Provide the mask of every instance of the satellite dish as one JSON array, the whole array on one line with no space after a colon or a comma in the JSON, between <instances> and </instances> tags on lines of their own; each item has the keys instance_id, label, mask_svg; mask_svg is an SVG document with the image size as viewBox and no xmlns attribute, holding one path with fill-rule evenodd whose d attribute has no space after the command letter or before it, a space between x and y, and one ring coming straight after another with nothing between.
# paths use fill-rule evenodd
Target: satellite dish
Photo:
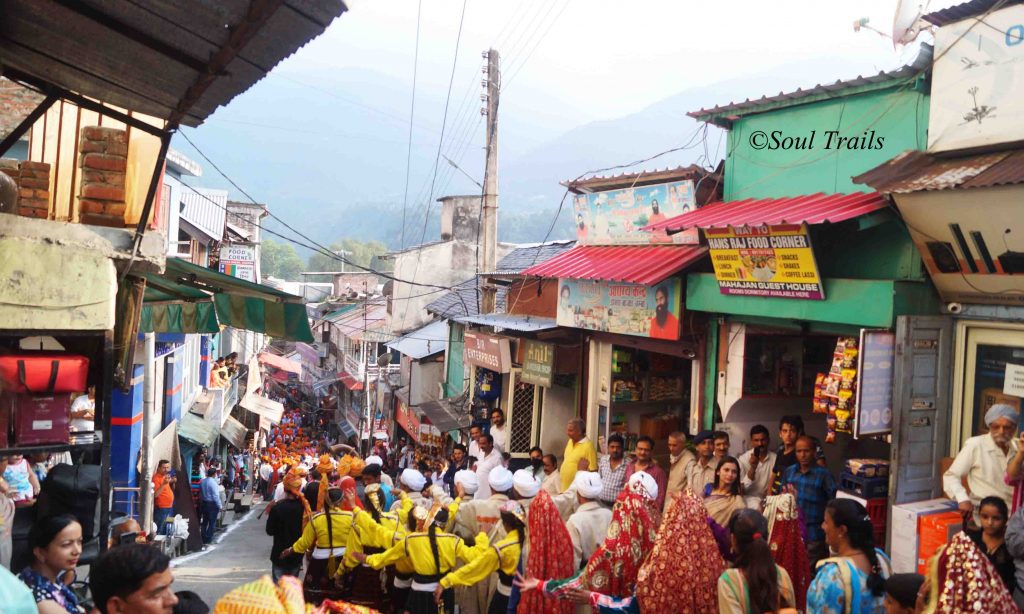
<instances>
[{"instance_id":1,"label":"satellite dish","mask_svg":"<svg viewBox=\"0 0 1024 614\"><path fill-rule=\"evenodd\" d=\"M389 352L377 355L376 362L379 367L385 367L391 363L392 358L392 354Z\"/></svg>"},{"instance_id":2,"label":"satellite dish","mask_svg":"<svg viewBox=\"0 0 1024 614\"><path fill-rule=\"evenodd\" d=\"M892 37L894 48L899 48L899 46L911 44L923 30L929 28L930 24L922 19L931 0L898 0L894 18Z\"/></svg>"}]
</instances>

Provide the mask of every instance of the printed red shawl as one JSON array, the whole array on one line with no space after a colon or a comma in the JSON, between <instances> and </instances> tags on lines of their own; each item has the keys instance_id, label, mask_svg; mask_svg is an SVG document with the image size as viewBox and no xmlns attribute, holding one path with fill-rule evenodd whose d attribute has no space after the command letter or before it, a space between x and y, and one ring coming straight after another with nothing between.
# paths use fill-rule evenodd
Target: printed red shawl
<instances>
[{"instance_id":1,"label":"printed red shawl","mask_svg":"<svg viewBox=\"0 0 1024 614\"><path fill-rule=\"evenodd\" d=\"M725 567L714 537L706 519L707 513L701 500L688 491L673 493L652 551L641 567L637 579L636 594L642 612L651 614L690 613L695 614L717 611L717 582Z\"/></svg>"},{"instance_id":2,"label":"printed red shawl","mask_svg":"<svg viewBox=\"0 0 1024 614\"><path fill-rule=\"evenodd\" d=\"M563 578L573 576L573 565L572 546L569 534L550 495L542 489L530 505L528 515L528 533L530 544L525 576L537 578ZM517 610L518 614L574 614L575 606L571 601L561 600L538 590L522 593Z\"/></svg>"}]
</instances>

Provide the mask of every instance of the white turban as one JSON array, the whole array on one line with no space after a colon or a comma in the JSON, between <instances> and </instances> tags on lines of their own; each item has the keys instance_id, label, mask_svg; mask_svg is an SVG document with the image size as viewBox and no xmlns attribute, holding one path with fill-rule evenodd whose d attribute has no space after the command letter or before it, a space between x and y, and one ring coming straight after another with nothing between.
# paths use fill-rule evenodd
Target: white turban
<instances>
[{"instance_id":1,"label":"white turban","mask_svg":"<svg viewBox=\"0 0 1024 614\"><path fill-rule=\"evenodd\" d=\"M634 492L639 492L645 495L653 501L657 499L658 495L658 488L657 483L651 475L642 471L640 471L632 474L628 481L627 487Z\"/></svg>"},{"instance_id":2,"label":"white turban","mask_svg":"<svg viewBox=\"0 0 1024 614\"><path fill-rule=\"evenodd\" d=\"M488 478L488 482L492 491L499 492L506 492L513 488L513 474L505 467L500 466L492 469L489 474Z\"/></svg>"},{"instance_id":3,"label":"white turban","mask_svg":"<svg viewBox=\"0 0 1024 614\"><path fill-rule=\"evenodd\" d=\"M418 470L406 468L402 473L400 479L402 484L414 492L420 492L426 487L426 478Z\"/></svg>"},{"instance_id":4,"label":"white turban","mask_svg":"<svg viewBox=\"0 0 1024 614\"><path fill-rule=\"evenodd\" d=\"M374 465L383 466L383 460L379 456L375 455L371 455L365 459L365 465Z\"/></svg>"},{"instance_id":5,"label":"white turban","mask_svg":"<svg viewBox=\"0 0 1024 614\"><path fill-rule=\"evenodd\" d=\"M540 489L541 485L540 481L534 476L533 472L525 469L519 469L513 475L513 485L516 492L520 497L530 498L536 496Z\"/></svg>"},{"instance_id":6,"label":"white turban","mask_svg":"<svg viewBox=\"0 0 1024 614\"><path fill-rule=\"evenodd\" d=\"M465 494L472 495L476 493L479 487L479 482L476 473L472 471L463 469L456 472L454 476L454 484L462 484Z\"/></svg>"},{"instance_id":7,"label":"white turban","mask_svg":"<svg viewBox=\"0 0 1024 614\"><path fill-rule=\"evenodd\" d=\"M578 471L575 476L573 483L578 493L585 498L593 500L598 498L603 488L603 483L599 473L595 472L582 471Z\"/></svg>"},{"instance_id":8,"label":"white turban","mask_svg":"<svg viewBox=\"0 0 1024 614\"><path fill-rule=\"evenodd\" d=\"M986 426L990 426L996 420L1002 418L1007 418L1015 424L1019 424L1019 412L1009 404L999 403L990 407L985 416L985 422Z\"/></svg>"}]
</instances>

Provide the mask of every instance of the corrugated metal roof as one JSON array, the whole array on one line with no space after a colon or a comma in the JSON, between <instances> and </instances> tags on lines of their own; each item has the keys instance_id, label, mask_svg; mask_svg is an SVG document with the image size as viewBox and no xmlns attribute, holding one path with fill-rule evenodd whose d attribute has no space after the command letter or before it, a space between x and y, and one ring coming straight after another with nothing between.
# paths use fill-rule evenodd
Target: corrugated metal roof
<instances>
[{"instance_id":1,"label":"corrugated metal roof","mask_svg":"<svg viewBox=\"0 0 1024 614\"><path fill-rule=\"evenodd\" d=\"M1024 2L1024 0L974 0L923 15L922 19L939 27L985 13L998 3L1003 8Z\"/></svg>"},{"instance_id":2,"label":"corrugated metal roof","mask_svg":"<svg viewBox=\"0 0 1024 614\"><path fill-rule=\"evenodd\" d=\"M664 230L670 232L691 228L716 228L766 225L835 223L861 216L886 207L886 201L880 193L873 192L848 194L816 194L798 197L750 199L715 203L650 226L646 230Z\"/></svg>"},{"instance_id":3,"label":"corrugated metal roof","mask_svg":"<svg viewBox=\"0 0 1024 614\"><path fill-rule=\"evenodd\" d=\"M363 382L358 380L353 376L344 371L338 372L338 380L348 389L352 391L364 390L364 386Z\"/></svg>"},{"instance_id":4,"label":"corrugated metal roof","mask_svg":"<svg viewBox=\"0 0 1024 614\"><path fill-rule=\"evenodd\" d=\"M468 316L456 318L457 322L475 324L510 330L525 332L531 332L552 329L558 327L555 318L526 315L516 315L500 313Z\"/></svg>"},{"instance_id":5,"label":"corrugated metal roof","mask_svg":"<svg viewBox=\"0 0 1024 614\"><path fill-rule=\"evenodd\" d=\"M279 370L291 373L301 374L301 362L291 360L283 356L279 356L268 352L261 352L258 357L260 363L268 365Z\"/></svg>"},{"instance_id":6,"label":"corrugated metal roof","mask_svg":"<svg viewBox=\"0 0 1024 614\"><path fill-rule=\"evenodd\" d=\"M394 337L379 334L387 325L387 307L382 304L371 304L365 309L354 310L348 313L346 317L337 319L333 323L342 335L351 339L372 342L388 341Z\"/></svg>"},{"instance_id":7,"label":"corrugated metal roof","mask_svg":"<svg viewBox=\"0 0 1024 614\"><path fill-rule=\"evenodd\" d=\"M515 249L497 262L497 271L481 273L482 276L501 276L518 275L526 268L538 263L542 263L572 248L576 244L571 239L524 246ZM473 278L454 286L452 291L445 293L426 305L425 310L442 318L451 319L460 316L475 315L479 313L478 295L480 280ZM508 286L498 286L496 298L496 309L501 311L505 309L505 298L508 290Z\"/></svg>"},{"instance_id":8,"label":"corrugated metal roof","mask_svg":"<svg viewBox=\"0 0 1024 614\"><path fill-rule=\"evenodd\" d=\"M980 188L1024 183L1024 150L1016 150L954 157L941 157L922 151L913 150L902 153L891 160L854 178L854 182L866 184L882 193L904 193L929 190L962 189Z\"/></svg>"},{"instance_id":9,"label":"corrugated metal roof","mask_svg":"<svg viewBox=\"0 0 1024 614\"><path fill-rule=\"evenodd\" d=\"M193 188L184 190L182 195L180 217L214 241L221 241L224 236L224 231L227 209L226 210L228 194L226 190L203 188Z\"/></svg>"},{"instance_id":10,"label":"corrugated metal roof","mask_svg":"<svg viewBox=\"0 0 1024 614\"><path fill-rule=\"evenodd\" d=\"M694 262L705 254L707 248L696 246L680 246L653 245L649 246L579 246L549 261L526 269L522 274L544 277L616 281L652 285L663 280Z\"/></svg>"},{"instance_id":11,"label":"corrugated metal roof","mask_svg":"<svg viewBox=\"0 0 1024 614\"><path fill-rule=\"evenodd\" d=\"M595 176L583 179L563 181L562 185L574 193L585 193L676 181L690 180L698 180L705 176L715 174L698 165L694 164L689 166L680 166L673 168L657 169L649 171L640 171L628 172L617 175Z\"/></svg>"},{"instance_id":12,"label":"corrugated metal roof","mask_svg":"<svg viewBox=\"0 0 1024 614\"><path fill-rule=\"evenodd\" d=\"M429 323L425 326L410 332L397 339L386 344L389 348L393 349L406 356L418 360L446 350L449 329L447 320L440 320Z\"/></svg>"},{"instance_id":13,"label":"corrugated metal roof","mask_svg":"<svg viewBox=\"0 0 1024 614\"><path fill-rule=\"evenodd\" d=\"M916 77L931 68L933 48L929 45L922 45L920 52L912 63L891 71L882 71L875 75L859 76L826 84L818 84L807 89L801 89L770 96L764 95L757 99L729 103L687 113L687 115L696 119L727 127L733 120L777 107L784 103L788 106L839 97L846 94L848 90L857 88L879 89Z\"/></svg>"},{"instance_id":14,"label":"corrugated metal roof","mask_svg":"<svg viewBox=\"0 0 1024 614\"><path fill-rule=\"evenodd\" d=\"M347 8L342 0L219 0L215 2L113 2L106 0L6 0L0 9L0 55L6 75L18 71L30 77L126 109L164 119L180 117L183 125L198 126L211 114L259 81L276 65L324 31Z\"/></svg>"}]
</instances>

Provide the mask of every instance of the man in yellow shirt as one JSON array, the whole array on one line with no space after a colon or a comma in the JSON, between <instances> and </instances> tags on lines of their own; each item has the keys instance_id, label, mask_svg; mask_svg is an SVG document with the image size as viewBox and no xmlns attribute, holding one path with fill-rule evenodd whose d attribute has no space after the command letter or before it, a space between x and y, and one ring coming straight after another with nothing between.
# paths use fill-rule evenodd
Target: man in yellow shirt
<instances>
[{"instance_id":1,"label":"man in yellow shirt","mask_svg":"<svg viewBox=\"0 0 1024 614\"><path fill-rule=\"evenodd\" d=\"M568 441L565 450L564 458L560 474L561 480L561 492L566 491L572 484L577 471L581 469L588 471L597 471L597 461L596 450L592 442L585 435L585 422L577 417L568 421L567 429ZM586 467L581 467L583 461L587 462Z\"/></svg>"}]
</instances>

